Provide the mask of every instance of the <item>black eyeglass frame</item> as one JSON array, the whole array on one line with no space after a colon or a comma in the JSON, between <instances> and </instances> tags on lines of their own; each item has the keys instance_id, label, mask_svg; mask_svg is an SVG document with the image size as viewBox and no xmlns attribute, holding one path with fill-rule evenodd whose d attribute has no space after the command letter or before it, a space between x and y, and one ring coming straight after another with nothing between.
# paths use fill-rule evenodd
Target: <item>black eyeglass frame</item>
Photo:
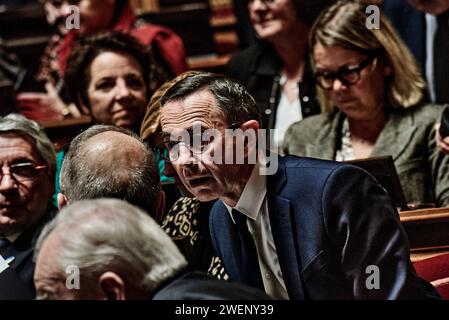
<instances>
[{"instance_id":1,"label":"black eyeglass frame","mask_svg":"<svg viewBox=\"0 0 449 320\"><path fill-rule=\"evenodd\" d=\"M366 59L356 66L347 68L343 68L335 72L319 72L315 73L314 77L315 81L319 86L325 90L330 90L333 86L336 79L337 79L345 85L347 86L356 84L360 81L361 77L361 72L373 62L378 58L378 54L372 54ZM332 79L332 81L329 86L325 86L319 79L322 77L328 77ZM356 80L350 81L345 78L344 74L352 73L355 72Z\"/></svg>"},{"instance_id":2,"label":"black eyeglass frame","mask_svg":"<svg viewBox=\"0 0 449 320\"><path fill-rule=\"evenodd\" d=\"M204 152L204 149L199 151L194 149L195 148L190 147L190 143L188 143L184 141L164 141L152 148L155 154L166 163L171 163L176 160L171 160L169 154L167 157L166 153L168 150L168 154L170 152L168 148L167 149L167 144L172 144L171 149L175 146L179 144L185 145L187 149L194 154L200 154ZM236 122L224 128L225 130L228 129L237 129L242 122ZM208 142L208 144L206 147L213 141L206 141L200 140L203 142ZM207 128L210 129L217 129L215 128Z\"/></svg>"}]
</instances>

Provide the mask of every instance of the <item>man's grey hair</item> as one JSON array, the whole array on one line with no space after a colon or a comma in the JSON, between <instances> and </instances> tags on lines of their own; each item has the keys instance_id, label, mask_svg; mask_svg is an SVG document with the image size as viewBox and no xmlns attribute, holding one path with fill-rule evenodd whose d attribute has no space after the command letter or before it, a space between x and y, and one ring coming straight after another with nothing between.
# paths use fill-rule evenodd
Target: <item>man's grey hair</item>
<instances>
[{"instance_id":1,"label":"man's grey hair","mask_svg":"<svg viewBox=\"0 0 449 320\"><path fill-rule=\"evenodd\" d=\"M142 294L148 294L148 298L162 283L171 278L186 268L187 263L184 257L170 238L153 219L138 208L118 199L97 199L76 202L64 208L51 222L46 225L38 238L35 248L35 258L39 253L42 245L51 233L55 233L58 240L58 251L55 263L63 276L68 267L75 266L79 268L81 289L88 290L95 287L101 274L109 271L117 274L123 278L127 287L132 286Z\"/></svg>"},{"instance_id":2,"label":"man's grey hair","mask_svg":"<svg viewBox=\"0 0 449 320\"><path fill-rule=\"evenodd\" d=\"M60 192L65 195L70 202L87 199L108 198L116 198L125 200L143 209L153 216L158 214L161 191L159 170L156 164L154 154L142 141L135 133L127 129L108 125L95 125L85 131L74 138L70 145L69 150L65 156L61 169L60 178ZM84 147L88 145L88 140L93 137L101 133L110 131L121 133L129 136L135 139L142 144L143 159L136 165L125 168L122 167L118 170L112 167L102 167L92 163L92 157L88 157L89 154ZM117 154L120 154L120 146L117 146ZM96 158L101 159L102 155L98 154Z\"/></svg>"},{"instance_id":3,"label":"man's grey hair","mask_svg":"<svg viewBox=\"0 0 449 320\"><path fill-rule=\"evenodd\" d=\"M42 128L34 121L30 120L19 114L12 113L0 118L0 133L17 133L18 135L30 138L38 154L47 166L48 172L54 177L56 173L56 153L53 145Z\"/></svg>"}]
</instances>

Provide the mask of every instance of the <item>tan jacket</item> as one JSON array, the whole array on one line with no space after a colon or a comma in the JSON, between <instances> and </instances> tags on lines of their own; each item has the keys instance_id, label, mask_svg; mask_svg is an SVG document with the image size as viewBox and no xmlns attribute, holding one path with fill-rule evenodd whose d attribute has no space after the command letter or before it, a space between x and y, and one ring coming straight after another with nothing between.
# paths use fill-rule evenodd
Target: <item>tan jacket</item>
<instances>
[{"instance_id":1,"label":"tan jacket","mask_svg":"<svg viewBox=\"0 0 449 320\"><path fill-rule=\"evenodd\" d=\"M404 192L407 202L412 203L434 203L438 206L449 206L449 156L446 156L439 151L434 140L434 124L440 120L443 107L434 105L427 105L406 109L394 109L389 112L389 119L377 140L371 155L371 157L392 155ZM345 115L338 111L332 114L326 114L315 116L293 124L287 131L284 141L284 153L323 159L335 159L336 150L339 143L342 123Z\"/></svg>"}]
</instances>

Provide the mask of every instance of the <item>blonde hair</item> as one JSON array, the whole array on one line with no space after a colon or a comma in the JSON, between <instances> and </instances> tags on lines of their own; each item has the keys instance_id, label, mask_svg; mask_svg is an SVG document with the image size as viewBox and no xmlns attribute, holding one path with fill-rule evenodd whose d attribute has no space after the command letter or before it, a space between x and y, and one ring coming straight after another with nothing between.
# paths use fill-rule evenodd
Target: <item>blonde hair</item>
<instances>
[{"instance_id":1,"label":"blonde hair","mask_svg":"<svg viewBox=\"0 0 449 320\"><path fill-rule=\"evenodd\" d=\"M313 51L315 46L319 44L323 46L336 46L370 55L380 51L385 63L392 68L392 74L386 80L386 97L390 106L396 108L407 108L415 105L423 99L423 90L426 85L414 58L399 36L389 20L381 13L379 29L371 29L366 26L368 16L365 12L366 8L372 1L361 0L355 1L348 1L340 0L321 14L313 26L310 35L310 54L314 71ZM324 90L318 86L318 97L323 111L330 112L335 108L326 96Z\"/></svg>"}]
</instances>

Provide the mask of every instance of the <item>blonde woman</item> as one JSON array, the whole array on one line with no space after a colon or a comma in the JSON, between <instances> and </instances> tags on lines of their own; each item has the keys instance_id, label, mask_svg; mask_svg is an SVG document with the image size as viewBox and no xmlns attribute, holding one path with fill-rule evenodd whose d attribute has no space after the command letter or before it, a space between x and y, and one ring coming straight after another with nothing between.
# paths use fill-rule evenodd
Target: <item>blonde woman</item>
<instances>
[{"instance_id":1,"label":"blonde woman","mask_svg":"<svg viewBox=\"0 0 449 320\"><path fill-rule=\"evenodd\" d=\"M408 203L434 203L438 206L449 205L449 160L439 153L434 140L434 126L441 116L442 108L434 105L421 105L425 83L411 54L402 42L388 20L381 15L380 29L368 29L365 24L367 16L365 12L367 1L340 1L321 14L311 30L310 49L320 103L324 113L292 125L287 132L284 147L284 153L341 161L378 156L392 155Z\"/></svg>"}]
</instances>

